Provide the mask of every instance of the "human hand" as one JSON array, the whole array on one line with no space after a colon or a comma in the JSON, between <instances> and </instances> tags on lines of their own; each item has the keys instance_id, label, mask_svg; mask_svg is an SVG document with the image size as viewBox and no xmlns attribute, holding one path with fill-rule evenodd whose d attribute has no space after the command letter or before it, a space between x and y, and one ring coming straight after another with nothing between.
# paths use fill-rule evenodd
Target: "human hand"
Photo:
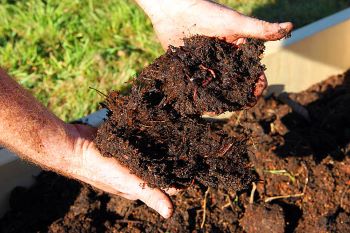
<instances>
[{"instance_id":1,"label":"human hand","mask_svg":"<svg viewBox=\"0 0 350 233\"><path fill-rule=\"evenodd\" d=\"M150 16L155 30L160 41L165 49L170 45L179 46L183 44L183 38L198 34L203 35L222 38L232 43L242 43L244 38L255 38L268 41L281 39L287 35L292 29L292 24L288 22L284 23L271 23L246 16L234 10L227 7L208 0L170 0L164 1L148 0L148 5L139 0L141 6L143 5L146 12ZM159 7L155 6L157 1Z\"/></svg>"},{"instance_id":2,"label":"human hand","mask_svg":"<svg viewBox=\"0 0 350 233\"><path fill-rule=\"evenodd\" d=\"M139 199L166 218L171 216L173 209L172 203L167 195L158 189L152 189L146 186L143 181L136 176L131 174L128 169L122 166L114 159L101 156L93 142L96 133L96 129L83 125L66 124L50 112L31 95L11 78L4 71L0 69L0 143L22 158L30 161L40 166L45 169L53 171L65 176L77 179L110 193L119 195L132 200ZM175 189L170 189L166 191L170 195L174 194Z\"/></svg>"},{"instance_id":3,"label":"human hand","mask_svg":"<svg viewBox=\"0 0 350 233\"><path fill-rule=\"evenodd\" d=\"M136 0L150 17L158 37L162 45L166 49L169 45L178 46L183 45L183 38L198 34L203 35L222 38L231 43L240 44L245 42L245 38L255 38L268 41L273 40L277 40L282 38L289 34L293 27L291 23L270 23L243 15L236 11L227 7L208 0L168 0L164 1L154 0ZM266 76L262 74L255 88L255 94L258 98L267 86Z\"/></svg>"},{"instance_id":4,"label":"human hand","mask_svg":"<svg viewBox=\"0 0 350 233\"><path fill-rule=\"evenodd\" d=\"M116 159L112 158L103 157L98 150L93 142L93 138L95 137L96 129L88 126L80 125L68 125L68 127L75 139L74 140L72 155L75 161L71 163L67 166L73 166L68 169L70 171L68 175L76 179L80 180L104 191L121 196L130 200L134 200L138 199L144 202L145 204L154 209L165 218L171 217L173 210L172 202L164 192L157 188L152 189L142 184L146 183L136 176L130 173L128 169L120 164ZM174 189L170 189L166 191L170 195L175 194L176 190Z\"/></svg>"}]
</instances>

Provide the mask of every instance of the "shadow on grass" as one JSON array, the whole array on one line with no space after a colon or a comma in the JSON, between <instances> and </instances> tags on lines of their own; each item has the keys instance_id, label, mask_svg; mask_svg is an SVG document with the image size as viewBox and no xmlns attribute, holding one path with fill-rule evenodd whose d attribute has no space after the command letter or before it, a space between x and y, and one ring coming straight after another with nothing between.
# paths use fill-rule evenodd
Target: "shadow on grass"
<instances>
[{"instance_id":1,"label":"shadow on grass","mask_svg":"<svg viewBox=\"0 0 350 233\"><path fill-rule=\"evenodd\" d=\"M293 23L296 29L298 28L322 18L330 15L345 8L350 7L350 1L346 0L307 0L309 1L301 0L277 0L272 2L265 5L259 6L252 10L252 15L255 17L266 20L272 22L278 22L289 21Z\"/></svg>"},{"instance_id":2,"label":"shadow on grass","mask_svg":"<svg viewBox=\"0 0 350 233\"><path fill-rule=\"evenodd\" d=\"M24 2L27 0L0 0L0 5L1 3L6 4L16 4L18 2Z\"/></svg>"}]
</instances>

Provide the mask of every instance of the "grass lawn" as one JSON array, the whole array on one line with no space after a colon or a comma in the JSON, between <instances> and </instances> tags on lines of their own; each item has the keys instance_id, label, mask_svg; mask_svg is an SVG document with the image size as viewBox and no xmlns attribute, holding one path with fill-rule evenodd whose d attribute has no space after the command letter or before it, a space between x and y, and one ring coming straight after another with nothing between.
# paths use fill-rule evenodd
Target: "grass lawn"
<instances>
[{"instance_id":1,"label":"grass lawn","mask_svg":"<svg viewBox=\"0 0 350 233\"><path fill-rule=\"evenodd\" d=\"M125 82L131 78L146 65L162 53L162 49L156 41L150 22L131 0L109 0L105 1L87 0L0 0L0 65L9 71L21 84L27 88L43 103L62 119L71 120L81 117L96 110L103 99L99 94L90 87L106 92L112 89L122 90ZM295 23L298 27L335 12L350 5L349 0L311 0L307 1L297 0L222 0L218 2L224 3L246 14L252 15L271 21L289 20Z\"/></svg>"}]
</instances>

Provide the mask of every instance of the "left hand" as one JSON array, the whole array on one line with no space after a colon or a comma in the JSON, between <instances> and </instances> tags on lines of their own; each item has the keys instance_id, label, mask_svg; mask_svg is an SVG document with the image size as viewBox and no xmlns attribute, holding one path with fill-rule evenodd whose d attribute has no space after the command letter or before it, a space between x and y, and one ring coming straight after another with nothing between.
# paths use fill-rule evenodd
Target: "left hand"
<instances>
[{"instance_id":1,"label":"left hand","mask_svg":"<svg viewBox=\"0 0 350 233\"><path fill-rule=\"evenodd\" d=\"M121 196L130 200L141 200L147 205L155 210L165 218L169 218L172 214L173 210L173 205L168 195L174 195L179 191L174 188L170 188L166 190L162 190L158 188L151 188L146 185L146 182L130 172L129 169L122 165L114 158L109 158L102 156L93 141L94 136L95 138L96 129L83 125L79 125L67 124L66 126L72 137L72 142L73 146L71 151L67 151L68 157L64 165L60 164L60 160L56 163L59 165L50 168L60 173L64 173L68 176L84 182L109 193Z\"/></svg>"}]
</instances>

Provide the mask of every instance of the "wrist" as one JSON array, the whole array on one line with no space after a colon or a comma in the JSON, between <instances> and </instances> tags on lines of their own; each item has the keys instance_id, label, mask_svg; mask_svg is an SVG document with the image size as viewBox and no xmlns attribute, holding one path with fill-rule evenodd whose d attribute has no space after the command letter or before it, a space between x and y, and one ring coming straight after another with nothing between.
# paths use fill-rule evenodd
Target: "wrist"
<instances>
[{"instance_id":1,"label":"wrist","mask_svg":"<svg viewBox=\"0 0 350 233\"><path fill-rule=\"evenodd\" d=\"M64 153L58 159L56 166L59 170L58 172L66 175L80 180L85 181L92 179L95 174L93 174L93 164L91 164L91 158L93 153L97 150L93 141L96 131L96 129L89 126L73 124L67 124L66 126L69 137L69 139L66 144L66 149Z\"/></svg>"},{"instance_id":2,"label":"wrist","mask_svg":"<svg viewBox=\"0 0 350 233\"><path fill-rule=\"evenodd\" d=\"M71 173L77 167L81 160L79 153L76 152L76 142L80 137L79 130L71 125L65 123L49 111L24 89L19 85L2 70L0 70L0 143L10 150L18 155L22 158L30 161L46 169L52 170L60 173L67 174Z\"/></svg>"},{"instance_id":3,"label":"wrist","mask_svg":"<svg viewBox=\"0 0 350 233\"><path fill-rule=\"evenodd\" d=\"M42 151L43 155L39 157L40 156L34 156L40 161L33 161L36 163L45 168L67 176L72 176L72 175L79 165L81 160L79 152L76 148L77 142L79 139L79 134L76 128L69 124L63 123L59 137L58 138L56 132L52 132L51 134L45 135L47 136L43 142L43 146Z\"/></svg>"}]
</instances>

